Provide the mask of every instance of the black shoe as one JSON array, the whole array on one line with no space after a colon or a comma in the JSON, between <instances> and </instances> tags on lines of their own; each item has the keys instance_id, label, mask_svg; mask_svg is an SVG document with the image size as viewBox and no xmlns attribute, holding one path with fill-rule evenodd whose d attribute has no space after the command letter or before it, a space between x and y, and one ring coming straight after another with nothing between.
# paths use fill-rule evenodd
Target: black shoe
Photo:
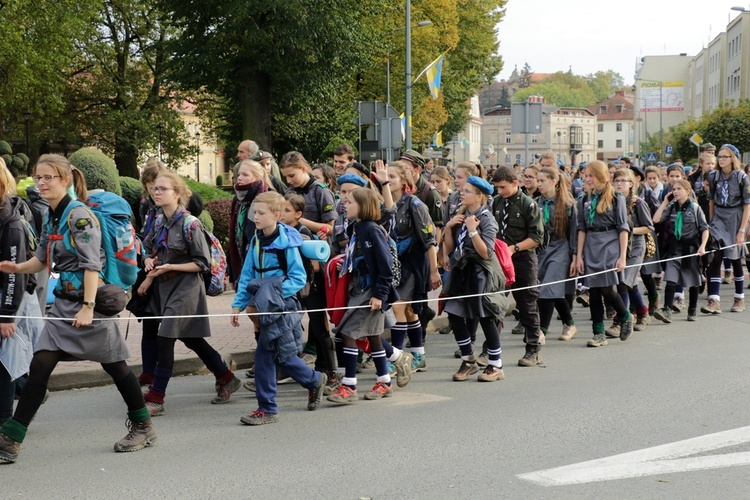
<instances>
[{"instance_id":1,"label":"black shoe","mask_svg":"<svg viewBox=\"0 0 750 500\"><path fill-rule=\"evenodd\" d=\"M314 389L309 391L307 410L312 411L317 409L321 403L323 397L324 389L328 381L327 374L320 372L320 379L318 383Z\"/></svg>"}]
</instances>

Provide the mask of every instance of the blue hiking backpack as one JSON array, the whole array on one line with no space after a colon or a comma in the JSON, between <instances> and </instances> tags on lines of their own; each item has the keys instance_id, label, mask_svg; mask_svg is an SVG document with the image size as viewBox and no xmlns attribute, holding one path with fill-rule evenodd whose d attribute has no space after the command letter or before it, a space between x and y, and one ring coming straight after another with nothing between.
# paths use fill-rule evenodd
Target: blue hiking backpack
<instances>
[{"instance_id":1,"label":"blue hiking backpack","mask_svg":"<svg viewBox=\"0 0 750 500\"><path fill-rule=\"evenodd\" d=\"M131 221L131 208L127 201L114 193L104 191L90 195L86 204L79 201L71 201L63 212L59 229L59 238L50 238L50 240L61 239L69 252L76 253L75 243L70 235L71 227L71 211L77 207L85 207L94 214L102 235L102 247L105 251L106 263L100 274L105 283L116 285L127 291L135 284L138 272L138 261L142 248ZM66 271L61 273L57 288L61 287L63 282L70 282L77 290L83 286L83 271L74 272ZM52 235L49 215L47 221L47 235Z\"/></svg>"}]
</instances>

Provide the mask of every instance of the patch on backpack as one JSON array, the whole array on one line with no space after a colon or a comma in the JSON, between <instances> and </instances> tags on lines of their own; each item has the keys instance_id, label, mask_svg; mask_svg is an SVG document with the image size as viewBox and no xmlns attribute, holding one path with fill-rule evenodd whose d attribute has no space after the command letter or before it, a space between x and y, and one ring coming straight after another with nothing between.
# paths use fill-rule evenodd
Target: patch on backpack
<instances>
[{"instance_id":1,"label":"patch on backpack","mask_svg":"<svg viewBox=\"0 0 750 500\"><path fill-rule=\"evenodd\" d=\"M93 226L92 222L90 218L79 218L75 223L75 227L80 230L84 230L88 227L93 228Z\"/></svg>"}]
</instances>

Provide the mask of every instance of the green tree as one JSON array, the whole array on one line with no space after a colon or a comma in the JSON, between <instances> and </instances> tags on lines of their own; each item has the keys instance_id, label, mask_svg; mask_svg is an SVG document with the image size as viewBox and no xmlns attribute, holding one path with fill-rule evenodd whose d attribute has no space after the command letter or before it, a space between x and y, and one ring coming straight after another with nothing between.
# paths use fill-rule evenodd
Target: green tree
<instances>
[{"instance_id":1,"label":"green tree","mask_svg":"<svg viewBox=\"0 0 750 500\"><path fill-rule=\"evenodd\" d=\"M531 68L530 64L527 62L525 62L520 74L521 79L520 80L519 88L523 89L531 87L533 83L532 76L533 78L533 71Z\"/></svg>"},{"instance_id":2,"label":"green tree","mask_svg":"<svg viewBox=\"0 0 750 500\"><path fill-rule=\"evenodd\" d=\"M170 56L166 48L166 41L178 35L169 18L158 6L154 0L104 0L96 18L97 29L80 41L80 47L73 71L68 81L65 113L68 129L75 130L83 143L96 146L113 155L120 175L138 178L137 164L142 151L156 152L160 136L159 125L164 126L161 132L162 142L172 161L190 153L189 144L176 108L188 97L170 78L168 72Z\"/></svg>"},{"instance_id":3,"label":"green tree","mask_svg":"<svg viewBox=\"0 0 750 500\"><path fill-rule=\"evenodd\" d=\"M503 107L510 107L512 101L511 100L509 92L507 87L503 86L501 90L500 97L498 104Z\"/></svg>"},{"instance_id":4,"label":"green tree","mask_svg":"<svg viewBox=\"0 0 750 500\"><path fill-rule=\"evenodd\" d=\"M622 89L624 85L624 79L620 74L610 69L606 71L598 71L592 74L588 74L584 78L588 85L594 93L595 103L604 100L610 95L617 91Z\"/></svg>"},{"instance_id":5,"label":"green tree","mask_svg":"<svg viewBox=\"0 0 750 500\"><path fill-rule=\"evenodd\" d=\"M587 87L582 88L578 87L573 87L561 81L546 81L538 83L529 88L519 89L513 97L514 102L524 102L530 95L539 95L545 97L548 103L563 107L570 107L583 108L590 105L594 102L593 92Z\"/></svg>"}]
</instances>

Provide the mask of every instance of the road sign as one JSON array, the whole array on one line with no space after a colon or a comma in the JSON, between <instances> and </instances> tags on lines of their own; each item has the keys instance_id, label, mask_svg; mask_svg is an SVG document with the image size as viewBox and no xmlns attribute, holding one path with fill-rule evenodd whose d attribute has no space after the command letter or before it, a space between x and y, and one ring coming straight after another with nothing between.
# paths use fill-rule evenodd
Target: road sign
<instances>
[{"instance_id":1,"label":"road sign","mask_svg":"<svg viewBox=\"0 0 750 500\"><path fill-rule=\"evenodd\" d=\"M647 161L650 162L655 162L656 160L656 154L654 153L648 153L647 157Z\"/></svg>"},{"instance_id":2,"label":"road sign","mask_svg":"<svg viewBox=\"0 0 750 500\"><path fill-rule=\"evenodd\" d=\"M690 137L689 141L697 147L701 147L700 146L703 141L702 137L697 133L695 133Z\"/></svg>"},{"instance_id":3,"label":"road sign","mask_svg":"<svg viewBox=\"0 0 750 500\"><path fill-rule=\"evenodd\" d=\"M667 155L671 155L672 154L674 149L673 146L669 145L668 144L665 148L665 152Z\"/></svg>"},{"instance_id":4,"label":"road sign","mask_svg":"<svg viewBox=\"0 0 750 500\"><path fill-rule=\"evenodd\" d=\"M516 133L537 134L541 132L542 120L542 103L531 103L525 102L523 103L512 103L511 108L511 125L512 133ZM528 115L528 124L527 120Z\"/></svg>"}]
</instances>

